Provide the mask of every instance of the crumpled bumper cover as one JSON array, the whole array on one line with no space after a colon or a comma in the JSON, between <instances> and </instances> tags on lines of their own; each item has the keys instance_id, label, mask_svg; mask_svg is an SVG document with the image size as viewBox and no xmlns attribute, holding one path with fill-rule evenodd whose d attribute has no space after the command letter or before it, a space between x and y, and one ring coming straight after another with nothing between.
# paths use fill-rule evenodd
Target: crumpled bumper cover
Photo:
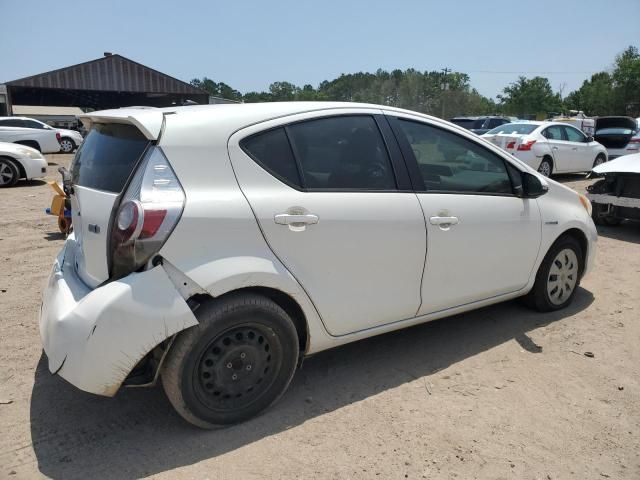
<instances>
[{"instance_id":1,"label":"crumpled bumper cover","mask_svg":"<svg viewBox=\"0 0 640 480\"><path fill-rule=\"evenodd\" d=\"M40 331L44 349L48 357L50 372L58 374L80 389L92 393L107 396L113 396L132 369L147 353L164 340L186 328L198 324L196 318L167 275L163 267L158 266L143 272L134 274L91 290L79 279L75 271L74 262L76 243L71 236L56 260L44 293L40 319Z\"/></svg>"}]
</instances>

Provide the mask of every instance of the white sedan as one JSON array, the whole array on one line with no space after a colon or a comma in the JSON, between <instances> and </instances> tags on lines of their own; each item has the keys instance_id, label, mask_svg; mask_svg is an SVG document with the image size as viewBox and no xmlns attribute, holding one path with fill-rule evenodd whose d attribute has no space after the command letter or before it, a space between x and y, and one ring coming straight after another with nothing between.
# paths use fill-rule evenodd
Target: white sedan
<instances>
[{"instance_id":1,"label":"white sedan","mask_svg":"<svg viewBox=\"0 0 640 480\"><path fill-rule=\"evenodd\" d=\"M0 142L0 188L14 186L20 178L30 179L41 178L46 175L47 162L41 153L36 149L13 143Z\"/></svg>"},{"instance_id":2,"label":"white sedan","mask_svg":"<svg viewBox=\"0 0 640 480\"><path fill-rule=\"evenodd\" d=\"M20 117L15 116L11 117L0 117L0 126L9 127L14 127L17 129L31 129L30 135L43 135L50 133L57 138L58 144L54 144L52 151L49 147L40 144L37 138L31 138L31 142L30 146L37 147L45 153L56 153L59 151L63 153L71 153L83 143L83 137L79 132L74 130L55 128L39 120L26 117ZM25 131L29 134L29 130ZM21 143L27 144L25 141Z\"/></svg>"},{"instance_id":3,"label":"white sedan","mask_svg":"<svg viewBox=\"0 0 640 480\"><path fill-rule=\"evenodd\" d=\"M608 160L608 155L605 147L573 126L558 122L535 122L531 121L505 124L495 128L486 133L482 137L510 153L517 158L547 177L557 173L590 172L592 168Z\"/></svg>"}]
</instances>

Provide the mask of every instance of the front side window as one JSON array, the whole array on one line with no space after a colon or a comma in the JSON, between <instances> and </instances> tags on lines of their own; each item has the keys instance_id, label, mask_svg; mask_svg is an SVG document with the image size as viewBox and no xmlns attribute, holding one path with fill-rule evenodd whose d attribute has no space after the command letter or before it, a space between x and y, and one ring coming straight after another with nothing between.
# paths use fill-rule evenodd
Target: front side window
<instances>
[{"instance_id":1,"label":"front side window","mask_svg":"<svg viewBox=\"0 0 640 480\"><path fill-rule=\"evenodd\" d=\"M396 190L395 178L388 153L381 134L373 117L364 115L357 116L342 116L325 118L292 124L285 127L302 171L302 179L307 189L364 190Z\"/></svg>"},{"instance_id":2,"label":"front side window","mask_svg":"<svg viewBox=\"0 0 640 480\"><path fill-rule=\"evenodd\" d=\"M563 127L564 130L568 141L573 142L585 143L586 141L586 137L581 132L574 128L570 127Z\"/></svg>"},{"instance_id":3,"label":"front side window","mask_svg":"<svg viewBox=\"0 0 640 480\"><path fill-rule=\"evenodd\" d=\"M513 194L512 183L503 159L481 146L457 134L422 123L402 119L398 119L400 128L405 135L413 151L427 191L488 194Z\"/></svg>"}]
</instances>

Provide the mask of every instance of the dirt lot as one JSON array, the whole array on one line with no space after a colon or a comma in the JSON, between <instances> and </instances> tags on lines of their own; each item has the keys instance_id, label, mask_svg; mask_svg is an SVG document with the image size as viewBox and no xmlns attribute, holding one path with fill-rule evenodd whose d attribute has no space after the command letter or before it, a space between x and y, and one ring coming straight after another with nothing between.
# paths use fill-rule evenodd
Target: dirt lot
<instances>
[{"instance_id":1,"label":"dirt lot","mask_svg":"<svg viewBox=\"0 0 640 480\"><path fill-rule=\"evenodd\" d=\"M325 352L307 360L283 400L261 417L239 426L217 431L200 431L183 422L172 410L161 389L125 389L112 399L88 395L50 375L41 352L37 320L42 288L53 258L63 243L54 219L43 214L52 194L46 183L33 181L0 192L3 213L0 222L0 478L134 478L150 476L161 478L377 478L640 479L640 226L629 224L601 230L596 269L585 279L572 307L559 313L535 314L513 301ZM575 176L559 179L580 190L588 183ZM49 161L66 165L71 156L55 155ZM57 178L55 163L50 164L49 177Z\"/></svg>"}]
</instances>

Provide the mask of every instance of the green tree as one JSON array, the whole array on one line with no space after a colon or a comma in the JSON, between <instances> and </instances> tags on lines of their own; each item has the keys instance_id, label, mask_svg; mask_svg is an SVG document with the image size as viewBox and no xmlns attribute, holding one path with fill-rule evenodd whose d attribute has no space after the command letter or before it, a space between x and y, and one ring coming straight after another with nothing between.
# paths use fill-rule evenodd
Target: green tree
<instances>
[{"instance_id":1,"label":"green tree","mask_svg":"<svg viewBox=\"0 0 640 480\"><path fill-rule=\"evenodd\" d=\"M640 113L640 55L637 47L633 46L629 46L626 50L617 56L615 60L615 66L612 75L614 86L614 93L615 103L618 110L617 114L638 116Z\"/></svg>"},{"instance_id":2,"label":"green tree","mask_svg":"<svg viewBox=\"0 0 640 480\"><path fill-rule=\"evenodd\" d=\"M582 110L588 115L596 116L611 115L616 114L616 107L614 100L614 85L612 76L607 72L600 72L593 75L589 80L585 80L579 89L569 94L565 100L565 105L567 109Z\"/></svg>"},{"instance_id":3,"label":"green tree","mask_svg":"<svg viewBox=\"0 0 640 480\"><path fill-rule=\"evenodd\" d=\"M514 114L519 116L532 115L539 115L562 110L562 101L558 93L554 93L550 84L547 78L537 76L529 79L521 75L517 81L512 83L503 89L503 94L497 96L501 104L502 110L506 113Z\"/></svg>"}]
</instances>

